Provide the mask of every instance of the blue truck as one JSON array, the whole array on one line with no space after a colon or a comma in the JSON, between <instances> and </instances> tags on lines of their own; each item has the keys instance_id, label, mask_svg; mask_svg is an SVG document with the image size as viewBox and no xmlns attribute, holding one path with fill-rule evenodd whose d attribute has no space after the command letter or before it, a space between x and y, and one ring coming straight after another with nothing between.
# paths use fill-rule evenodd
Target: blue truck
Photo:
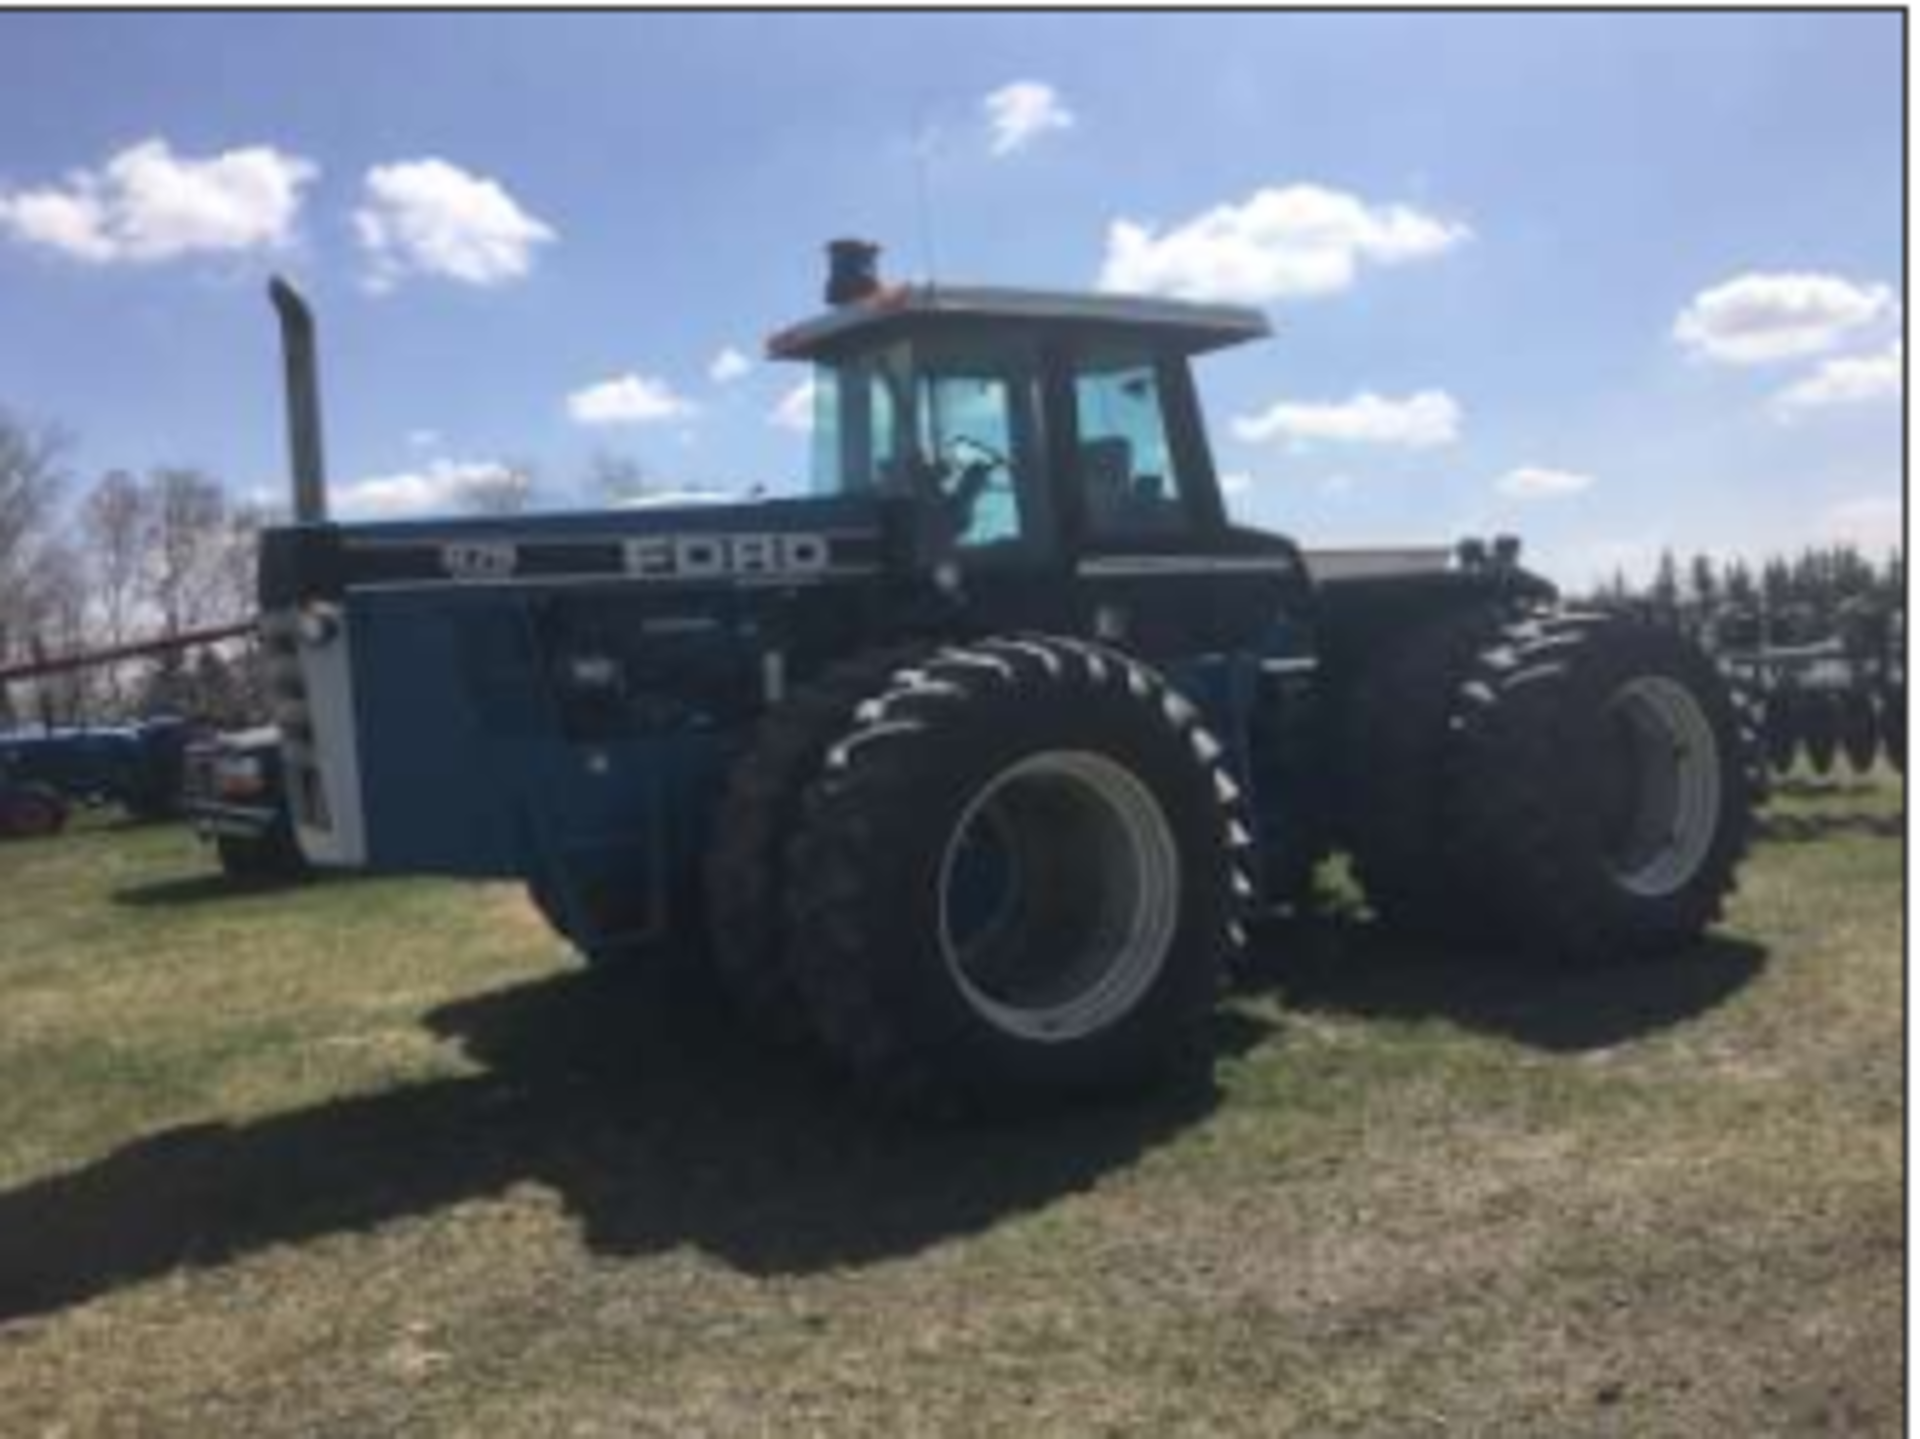
<instances>
[{"instance_id":1,"label":"blue truck","mask_svg":"<svg viewBox=\"0 0 1920 1439\"><path fill-rule=\"evenodd\" d=\"M1297 903L1319 858L1346 851L1381 922L1567 964L1672 957L1716 919L1747 844L1754 779L1747 736L1714 665L1680 635L1566 608L1509 541L1320 554L1231 518L1222 499L1193 372L1197 359L1269 333L1257 311L1148 298L886 283L873 245L834 243L823 312L769 340L771 358L813 368L815 460L806 492L723 505L352 524L328 518L312 314L290 285L274 282L287 379L295 522L266 533L260 576L262 627L297 839L318 865L521 881L556 928L598 964L702 954L761 1032L823 1051L867 1096L920 1113L1027 1106L1151 1081L1190 1052L1255 920Z\"/></svg>"}]
</instances>

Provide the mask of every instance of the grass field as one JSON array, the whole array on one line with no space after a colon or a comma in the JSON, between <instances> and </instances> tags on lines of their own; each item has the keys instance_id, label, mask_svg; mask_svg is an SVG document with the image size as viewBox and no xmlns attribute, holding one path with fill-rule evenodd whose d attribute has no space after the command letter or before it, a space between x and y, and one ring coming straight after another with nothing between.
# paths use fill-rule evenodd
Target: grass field
<instances>
[{"instance_id":1,"label":"grass field","mask_svg":"<svg viewBox=\"0 0 1920 1439\"><path fill-rule=\"evenodd\" d=\"M699 997L583 978L513 892L423 883L335 882L277 893L228 891L180 831L89 828L56 843L0 847L0 1432L188 1434L1326 1433L1623 1434L1895 1433L1903 1419L1903 791L1893 782L1792 795L1776 806L1729 929L1695 955L1648 971L1581 976L1406 953L1341 917L1267 943L1257 985L1222 1011L1217 1079L1153 1102L1005 1129L920 1134L866 1120L831 1083L754 1051Z\"/></svg>"}]
</instances>

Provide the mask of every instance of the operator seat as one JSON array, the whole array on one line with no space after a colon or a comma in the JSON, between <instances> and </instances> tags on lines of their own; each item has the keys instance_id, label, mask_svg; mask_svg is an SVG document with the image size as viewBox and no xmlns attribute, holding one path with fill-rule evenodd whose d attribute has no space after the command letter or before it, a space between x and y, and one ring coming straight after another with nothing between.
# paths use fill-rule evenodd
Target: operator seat
<instances>
[{"instance_id":1,"label":"operator seat","mask_svg":"<svg viewBox=\"0 0 1920 1439\"><path fill-rule=\"evenodd\" d=\"M1128 533L1131 527L1128 522L1134 476L1132 445L1124 436L1108 436L1085 441L1078 448L1078 467L1087 528L1090 533L1110 536Z\"/></svg>"}]
</instances>

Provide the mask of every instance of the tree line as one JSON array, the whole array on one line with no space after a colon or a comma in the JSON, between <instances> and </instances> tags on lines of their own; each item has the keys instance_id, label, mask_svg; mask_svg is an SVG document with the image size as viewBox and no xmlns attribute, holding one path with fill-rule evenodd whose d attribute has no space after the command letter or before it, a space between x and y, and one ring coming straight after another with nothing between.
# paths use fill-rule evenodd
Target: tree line
<instances>
[{"instance_id":1,"label":"tree line","mask_svg":"<svg viewBox=\"0 0 1920 1439\"><path fill-rule=\"evenodd\" d=\"M1904 554L1896 549L1877 559L1851 543L1805 547L1796 554L1770 557L1757 562L1697 553L1683 558L1671 550L1663 551L1650 577L1636 583L1619 571L1585 599L1602 607L1631 609L1702 635L1738 634L1741 644L1799 645L1842 637L1861 624L1905 612Z\"/></svg>"},{"instance_id":2,"label":"tree line","mask_svg":"<svg viewBox=\"0 0 1920 1439\"><path fill-rule=\"evenodd\" d=\"M260 510L236 498L213 475L192 466L161 466L140 474L115 469L83 482L72 463L72 440L56 426L33 423L0 407L0 664L98 649L150 638L167 638L252 615ZM38 719L62 723L118 719L163 712L203 715L221 721L240 721L262 709L257 667L244 646L164 653L153 659L83 670L24 685L0 687L0 726Z\"/></svg>"}]
</instances>

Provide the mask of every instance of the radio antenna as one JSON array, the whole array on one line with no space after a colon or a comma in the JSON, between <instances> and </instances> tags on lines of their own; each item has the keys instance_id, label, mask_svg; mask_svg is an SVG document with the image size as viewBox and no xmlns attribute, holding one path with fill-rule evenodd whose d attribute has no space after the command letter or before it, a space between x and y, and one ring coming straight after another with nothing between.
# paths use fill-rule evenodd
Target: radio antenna
<instances>
[{"instance_id":1,"label":"radio antenna","mask_svg":"<svg viewBox=\"0 0 1920 1439\"><path fill-rule=\"evenodd\" d=\"M915 184L915 198L920 244L926 284L930 289L937 288L939 267L932 191L933 187L932 171L938 132L926 119L923 106L917 116L912 149Z\"/></svg>"}]
</instances>

